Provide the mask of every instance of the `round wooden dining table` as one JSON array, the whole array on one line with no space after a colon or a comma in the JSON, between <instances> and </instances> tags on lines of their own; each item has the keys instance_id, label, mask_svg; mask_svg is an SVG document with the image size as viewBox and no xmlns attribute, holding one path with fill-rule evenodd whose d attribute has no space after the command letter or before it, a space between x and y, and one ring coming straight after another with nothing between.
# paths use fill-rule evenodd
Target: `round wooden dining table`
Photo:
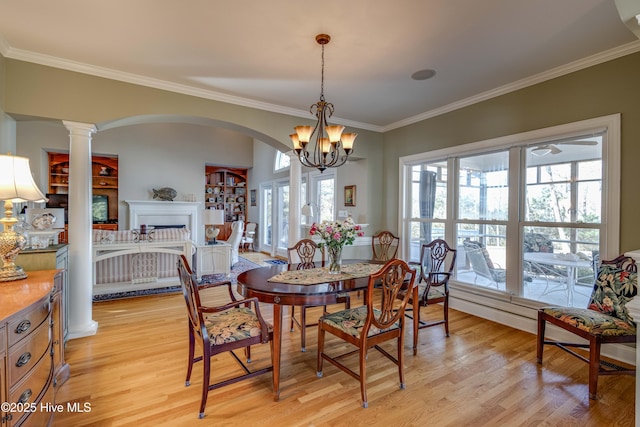
<instances>
[{"instance_id":1,"label":"round wooden dining table","mask_svg":"<svg viewBox=\"0 0 640 427\"><path fill-rule=\"evenodd\" d=\"M279 400L280 390L279 386L280 378L282 338L283 306L318 306L335 304L339 294L358 291L367 291L369 277L364 277L313 284L293 284L268 281L273 277L284 271L297 269L297 264L278 264L272 266L260 267L243 272L237 278L237 291L246 298L256 297L260 302L273 304L273 351L274 401ZM417 345L418 316L413 316L414 330L413 350L416 355ZM414 285L413 306L414 312L419 311L418 298L418 287ZM343 263L375 263L368 260L343 260ZM316 267L322 267L322 263L317 262Z\"/></svg>"}]
</instances>

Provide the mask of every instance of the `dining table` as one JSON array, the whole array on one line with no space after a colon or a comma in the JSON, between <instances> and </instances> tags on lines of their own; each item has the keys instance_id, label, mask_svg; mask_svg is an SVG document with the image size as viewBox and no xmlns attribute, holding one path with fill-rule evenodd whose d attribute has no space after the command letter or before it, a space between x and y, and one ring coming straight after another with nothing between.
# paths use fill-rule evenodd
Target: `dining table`
<instances>
[{"instance_id":1,"label":"dining table","mask_svg":"<svg viewBox=\"0 0 640 427\"><path fill-rule=\"evenodd\" d=\"M342 272L331 276L321 262L314 263L316 268L302 270L297 268L297 264L279 264L255 268L241 273L237 278L237 291L246 298L256 297L260 303L273 304L273 392L274 400L278 402L280 395L280 378L282 355L282 344L283 306L321 306L335 304L340 294L367 290L369 279L369 275L381 268L384 263L366 260L343 260ZM415 356L417 351L418 329L418 316L413 315L413 351ZM417 283L413 286L413 309L415 314L419 311L418 288Z\"/></svg>"}]
</instances>

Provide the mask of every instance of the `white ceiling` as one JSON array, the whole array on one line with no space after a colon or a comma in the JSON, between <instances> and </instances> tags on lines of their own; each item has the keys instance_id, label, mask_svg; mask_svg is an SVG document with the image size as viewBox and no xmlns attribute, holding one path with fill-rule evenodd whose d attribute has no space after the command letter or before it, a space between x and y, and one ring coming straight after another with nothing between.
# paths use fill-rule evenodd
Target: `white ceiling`
<instances>
[{"instance_id":1,"label":"white ceiling","mask_svg":"<svg viewBox=\"0 0 640 427\"><path fill-rule=\"evenodd\" d=\"M311 104L317 102L320 92L320 50L314 35L325 32L333 37L325 49L325 98L335 106L334 122L377 130L389 129L476 101L628 53L640 51L635 14L640 13L640 0L627 0L326 0L322 2L303 0L238 1L220 0L119 0L97 1L63 0L0 0L0 52L6 57L23 60L305 117ZM432 80L412 81L411 74L424 68L437 71Z\"/></svg>"}]
</instances>

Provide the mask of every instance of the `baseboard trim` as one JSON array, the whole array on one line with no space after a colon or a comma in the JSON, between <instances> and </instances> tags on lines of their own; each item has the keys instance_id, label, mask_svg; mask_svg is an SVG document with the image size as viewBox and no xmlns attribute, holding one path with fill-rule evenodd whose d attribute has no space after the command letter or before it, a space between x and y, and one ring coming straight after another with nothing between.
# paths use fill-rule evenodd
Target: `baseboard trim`
<instances>
[{"instance_id":1,"label":"baseboard trim","mask_svg":"<svg viewBox=\"0 0 640 427\"><path fill-rule=\"evenodd\" d=\"M537 309L513 305L513 311L508 311L490 305L487 301L477 302L477 297L472 301L461 296L455 297L452 295L450 299L450 308L501 324L515 328L532 334L532 340L537 339ZM627 364L635 366L636 362L635 351L635 346L628 344L608 344L602 346L601 353L602 355ZM545 338L560 341L587 342L581 338L567 332L553 325L547 324Z\"/></svg>"}]
</instances>

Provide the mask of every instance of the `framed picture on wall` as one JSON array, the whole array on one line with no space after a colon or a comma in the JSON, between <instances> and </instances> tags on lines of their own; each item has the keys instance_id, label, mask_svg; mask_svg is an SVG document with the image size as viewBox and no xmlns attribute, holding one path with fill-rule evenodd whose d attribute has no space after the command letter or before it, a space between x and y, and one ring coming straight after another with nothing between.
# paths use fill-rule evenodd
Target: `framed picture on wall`
<instances>
[{"instance_id":1,"label":"framed picture on wall","mask_svg":"<svg viewBox=\"0 0 640 427\"><path fill-rule=\"evenodd\" d=\"M351 185L349 186L345 186L344 189L344 198L345 202L344 205L347 206L356 206L356 187L355 185Z\"/></svg>"},{"instance_id":2,"label":"framed picture on wall","mask_svg":"<svg viewBox=\"0 0 640 427\"><path fill-rule=\"evenodd\" d=\"M250 191L250 205L252 206L256 206L256 191L257 190L253 189L251 190Z\"/></svg>"}]
</instances>

